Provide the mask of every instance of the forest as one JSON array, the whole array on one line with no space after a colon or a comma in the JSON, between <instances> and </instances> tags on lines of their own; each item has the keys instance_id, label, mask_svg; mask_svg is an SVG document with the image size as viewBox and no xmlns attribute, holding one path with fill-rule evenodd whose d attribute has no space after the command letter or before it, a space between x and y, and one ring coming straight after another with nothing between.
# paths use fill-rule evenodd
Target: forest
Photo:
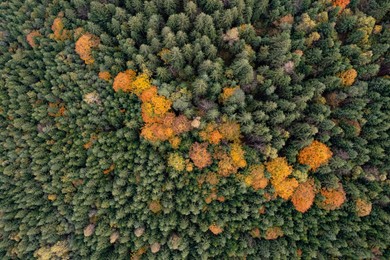
<instances>
[{"instance_id":1,"label":"forest","mask_svg":"<svg viewBox=\"0 0 390 260\"><path fill-rule=\"evenodd\" d=\"M3 0L0 6L0 259L132 259L390 259L390 0L35 0Z\"/></svg>"}]
</instances>

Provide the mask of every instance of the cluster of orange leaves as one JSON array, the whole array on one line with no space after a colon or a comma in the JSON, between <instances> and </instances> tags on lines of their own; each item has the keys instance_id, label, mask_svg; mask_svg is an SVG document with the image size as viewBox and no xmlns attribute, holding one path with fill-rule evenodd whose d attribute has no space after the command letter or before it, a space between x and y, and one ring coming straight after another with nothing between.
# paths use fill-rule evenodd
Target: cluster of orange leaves
<instances>
[{"instance_id":1,"label":"cluster of orange leaves","mask_svg":"<svg viewBox=\"0 0 390 260\"><path fill-rule=\"evenodd\" d=\"M120 90L125 92L129 92L137 95L142 102L141 107L142 117L145 124L141 131L141 136L152 142L165 141L169 140L173 148L178 148L181 140L177 135L178 135L191 130L191 122L183 115L176 116L174 113L170 112L172 104L170 100L163 96L159 95L157 87L152 85L148 76L145 72L138 75L132 70L126 70L126 71L118 73L114 80L113 87L116 92Z\"/></svg>"},{"instance_id":2,"label":"cluster of orange leaves","mask_svg":"<svg viewBox=\"0 0 390 260\"><path fill-rule=\"evenodd\" d=\"M215 235L217 235L223 232L223 228L222 228L219 226L215 224L213 224L209 226L209 230Z\"/></svg>"},{"instance_id":3,"label":"cluster of orange leaves","mask_svg":"<svg viewBox=\"0 0 390 260\"><path fill-rule=\"evenodd\" d=\"M36 30L31 31L28 35L27 33L26 39L30 46L32 47L36 47L35 38L41 36L40 32Z\"/></svg>"},{"instance_id":4,"label":"cluster of orange leaves","mask_svg":"<svg viewBox=\"0 0 390 260\"><path fill-rule=\"evenodd\" d=\"M111 75L109 71L101 71L100 73L99 71L98 77L103 80L108 81L111 79Z\"/></svg>"},{"instance_id":5,"label":"cluster of orange leaves","mask_svg":"<svg viewBox=\"0 0 390 260\"><path fill-rule=\"evenodd\" d=\"M94 63L94 58L93 58L91 53L93 48L97 47L99 45L100 41L98 37L92 34L88 33L82 35L77 41L75 45L75 50L82 60L84 60L85 64L90 64Z\"/></svg>"},{"instance_id":6,"label":"cluster of orange leaves","mask_svg":"<svg viewBox=\"0 0 390 260\"><path fill-rule=\"evenodd\" d=\"M55 103L49 103L49 108L53 109L57 109L57 112L56 113L48 112L48 115L54 117L59 117L64 115L65 113L65 107L63 103L57 102Z\"/></svg>"},{"instance_id":7,"label":"cluster of orange leaves","mask_svg":"<svg viewBox=\"0 0 390 260\"><path fill-rule=\"evenodd\" d=\"M338 74L338 76L341 80L343 86L350 86L354 83L357 76L358 75L356 70L352 68Z\"/></svg>"},{"instance_id":8,"label":"cluster of orange leaves","mask_svg":"<svg viewBox=\"0 0 390 260\"><path fill-rule=\"evenodd\" d=\"M288 165L288 163L285 157L279 157L274 159L267 163L266 162L266 167L267 171L271 174L271 183L275 189L275 193L280 197L287 200L293 195L294 191L298 186L298 181L294 178L286 178L293 172L292 166Z\"/></svg>"},{"instance_id":9,"label":"cluster of orange leaves","mask_svg":"<svg viewBox=\"0 0 390 260\"><path fill-rule=\"evenodd\" d=\"M273 240L279 238L277 237L282 237L284 235L283 230L279 227L271 227L266 230L265 239L269 240Z\"/></svg>"},{"instance_id":10,"label":"cluster of orange leaves","mask_svg":"<svg viewBox=\"0 0 390 260\"><path fill-rule=\"evenodd\" d=\"M341 11L340 12L345 9L348 4L350 3L350 0L332 0L333 4L333 6L338 7L342 8L341 9Z\"/></svg>"},{"instance_id":11,"label":"cluster of orange leaves","mask_svg":"<svg viewBox=\"0 0 390 260\"><path fill-rule=\"evenodd\" d=\"M303 183L300 183L299 185L292 196L291 200L296 210L302 213L306 212L312 205L314 201L315 195L314 179L310 179Z\"/></svg>"},{"instance_id":12,"label":"cluster of orange leaves","mask_svg":"<svg viewBox=\"0 0 390 260\"><path fill-rule=\"evenodd\" d=\"M332 156L333 155L329 147L322 143L318 141L314 140L310 145L304 148L299 152L298 156L298 160L300 164L302 164L309 165L311 170L315 171L316 169L322 165L326 164Z\"/></svg>"},{"instance_id":13,"label":"cluster of orange leaves","mask_svg":"<svg viewBox=\"0 0 390 260\"><path fill-rule=\"evenodd\" d=\"M223 88L223 92L222 92L220 97L221 101L221 102L225 102L227 100L233 95L234 95L235 91L239 89L241 87L237 86L235 87L227 87Z\"/></svg>"},{"instance_id":14,"label":"cluster of orange leaves","mask_svg":"<svg viewBox=\"0 0 390 260\"><path fill-rule=\"evenodd\" d=\"M320 194L324 197L324 201L319 202L319 207L320 207L326 210L334 210L340 208L345 201L346 199L346 194L341 183L340 183L337 189L330 189L322 188L320 192Z\"/></svg>"},{"instance_id":15,"label":"cluster of orange leaves","mask_svg":"<svg viewBox=\"0 0 390 260\"><path fill-rule=\"evenodd\" d=\"M200 169L204 168L212 164L212 158L210 154L207 150L208 144L206 143L201 143L195 142L191 147L189 152L189 156L193 162L195 166L199 168Z\"/></svg>"},{"instance_id":16,"label":"cluster of orange leaves","mask_svg":"<svg viewBox=\"0 0 390 260\"><path fill-rule=\"evenodd\" d=\"M265 177L264 172L265 167L261 164L259 165L252 165L249 170L249 174L245 177L244 181L247 186L251 186L254 190L264 189L268 184L268 179Z\"/></svg>"},{"instance_id":17,"label":"cluster of orange leaves","mask_svg":"<svg viewBox=\"0 0 390 260\"><path fill-rule=\"evenodd\" d=\"M53 32L52 38L58 41L63 41L69 38L70 38L70 31L64 29L64 25L61 17L56 17L58 18L55 18L51 27L51 28Z\"/></svg>"}]
</instances>

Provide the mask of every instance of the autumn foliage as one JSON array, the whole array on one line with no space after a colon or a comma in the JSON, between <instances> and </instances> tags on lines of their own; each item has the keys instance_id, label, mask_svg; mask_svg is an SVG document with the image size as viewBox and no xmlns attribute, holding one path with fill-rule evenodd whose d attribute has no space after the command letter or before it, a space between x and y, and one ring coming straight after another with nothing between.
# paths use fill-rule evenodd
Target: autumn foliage
<instances>
[{"instance_id":1,"label":"autumn foliage","mask_svg":"<svg viewBox=\"0 0 390 260\"><path fill-rule=\"evenodd\" d=\"M319 207L320 207L326 210L334 210L340 208L345 201L346 199L346 194L341 183L340 183L338 188L336 189L330 189L322 188L320 192L321 195L325 198L323 201L319 202Z\"/></svg>"},{"instance_id":2,"label":"autumn foliage","mask_svg":"<svg viewBox=\"0 0 390 260\"><path fill-rule=\"evenodd\" d=\"M247 186L251 186L254 190L264 189L268 184L268 180L269 181L265 176L264 173L265 167L261 164L259 165L252 165L249 170L249 174L245 177L244 181Z\"/></svg>"},{"instance_id":3,"label":"autumn foliage","mask_svg":"<svg viewBox=\"0 0 390 260\"><path fill-rule=\"evenodd\" d=\"M292 196L291 200L296 210L303 213L307 211L312 205L314 201L315 196L314 179L310 179L303 183L300 183L299 185Z\"/></svg>"},{"instance_id":4,"label":"autumn foliage","mask_svg":"<svg viewBox=\"0 0 390 260\"><path fill-rule=\"evenodd\" d=\"M131 83L133 82L136 75L136 72L132 70L126 70L126 71L118 73L114 80L113 87L114 91L117 92L120 90L124 91L125 92L130 92L131 90Z\"/></svg>"},{"instance_id":5,"label":"autumn foliage","mask_svg":"<svg viewBox=\"0 0 390 260\"><path fill-rule=\"evenodd\" d=\"M217 235L223 232L223 229L217 225L215 224L213 224L209 226L209 230L215 235Z\"/></svg>"},{"instance_id":6,"label":"autumn foliage","mask_svg":"<svg viewBox=\"0 0 390 260\"><path fill-rule=\"evenodd\" d=\"M350 86L354 83L357 76L358 75L356 70L352 68L338 74L338 75L341 80L343 86Z\"/></svg>"},{"instance_id":7,"label":"autumn foliage","mask_svg":"<svg viewBox=\"0 0 390 260\"><path fill-rule=\"evenodd\" d=\"M267 171L271 173L271 182L277 195L285 200L287 200L293 195L294 191L299 185L298 181L294 178L286 178L293 172L292 166L288 165L288 163L285 157L279 157L272 160L266 164Z\"/></svg>"},{"instance_id":8,"label":"autumn foliage","mask_svg":"<svg viewBox=\"0 0 390 260\"><path fill-rule=\"evenodd\" d=\"M200 143L196 142L191 146L190 150L189 155L195 166L201 169L211 165L212 161L211 155L210 154L207 150L208 143Z\"/></svg>"},{"instance_id":9,"label":"autumn foliage","mask_svg":"<svg viewBox=\"0 0 390 260\"><path fill-rule=\"evenodd\" d=\"M333 4L333 6L336 6L341 8L341 11L345 9L346 7L350 2L350 0L332 0Z\"/></svg>"},{"instance_id":10,"label":"autumn foliage","mask_svg":"<svg viewBox=\"0 0 390 260\"><path fill-rule=\"evenodd\" d=\"M298 160L300 164L302 164L309 165L311 170L315 171L316 169L322 165L326 164L332 156L333 155L329 147L324 144L320 142L315 140L308 146L304 148L299 152L298 156Z\"/></svg>"},{"instance_id":11,"label":"autumn foliage","mask_svg":"<svg viewBox=\"0 0 390 260\"><path fill-rule=\"evenodd\" d=\"M111 75L109 71L101 71L98 76L99 78L104 80L107 81L111 79Z\"/></svg>"},{"instance_id":12,"label":"autumn foliage","mask_svg":"<svg viewBox=\"0 0 390 260\"><path fill-rule=\"evenodd\" d=\"M360 198L356 200L356 207L357 215L360 217L368 216L371 212L372 208L372 203L366 200L360 199Z\"/></svg>"},{"instance_id":13,"label":"autumn foliage","mask_svg":"<svg viewBox=\"0 0 390 260\"><path fill-rule=\"evenodd\" d=\"M265 239L269 240L273 240L279 238L277 237L282 237L284 234L281 228L279 227L272 227L267 229L265 235Z\"/></svg>"},{"instance_id":14,"label":"autumn foliage","mask_svg":"<svg viewBox=\"0 0 390 260\"><path fill-rule=\"evenodd\" d=\"M52 38L58 41L63 41L69 38L70 36L70 31L64 29L64 25L61 17L56 17L58 18L55 18L51 27L51 28L53 32Z\"/></svg>"},{"instance_id":15,"label":"autumn foliage","mask_svg":"<svg viewBox=\"0 0 390 260\"><path fill-rule=\"evenodd\" d=\"M88 33L82 35L77 41L75 45L75 50L82 60L84 60L85 64L90 64L94 63L94 58L93 58L91 53L93 48L97 47L99 45L100 41L98 37L92 34Z\"/></svg>"},{"instance_id":16,"label":"autumn foliage","mask_svg":"<svg viewBox=\"0 0 390 260\"><path fill-rule=\"evenodd\" d=\"M32 47L36 47L35 38L41 36L40 32L36 30L31 31L28 35L27 33L26 39L30 46Z\"/></svg>"}]
</instances>

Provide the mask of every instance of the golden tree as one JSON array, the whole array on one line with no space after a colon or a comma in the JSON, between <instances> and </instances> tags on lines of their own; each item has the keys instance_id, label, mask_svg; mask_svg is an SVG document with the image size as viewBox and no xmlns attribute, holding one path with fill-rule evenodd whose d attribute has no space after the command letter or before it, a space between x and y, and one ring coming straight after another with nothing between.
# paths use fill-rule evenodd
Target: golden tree
<instances>
[{"instance_id":1,"label":"golden tree","mask_svg":"<svg viewBox=\"0 0 390 260\"><path fill-rule=\"evenodd\" d=\"M58 18L55 18L51 27L52 31L53 31L53 35L50 37L58 41L63 41L70 38L70 31L64 29L64 25L61 17L56 17Z\"/></svg>"},{"instance_id":2,"label":"golden tree","mask_svg":"<svg viewBox=\"0 0 390 260\"><path fill-rule=\"evenodd\" d=\"M98 77L103 80L108 81L111 79L111 75L109 71L101 71L100 73L99 71Z\"/></svg>"},{"instance_id":3,"label":"golden tree","mask_svg":"<svg viewBox=\"0 0 390 260\"><path fill-rule=\"evenodd\" d=\"M314 201L315 196L314 179L310 179L305 182L300 184L299 185L292 196L291 200L296 210L303 213L307 211L312 205Z\"/></svg>"},{"instance_id":4,"label":"golden tree","mask_svg":"<svg viewBox=\"0 0 390 260\"><path fill-rule=\"evenodd\" d=\"M209 230L215 235L217 235L223 232L223 228L222 228L219 226L215 224L213 224L209 226Z\"/></svg>"},{"instance_id":5,"label":"golden tree","mask_svg":"<svg viewBox=\"0 0 390 260\"><path fill-rule=\"evenodd\" d=\"M268 181L270 181L265 177L264 172L265 167L261 164L259 165L252 165L249 169L249 175L246 176L244 180L246 185L249 186L250 186L255 190L263 189L268 185Z\"/></svg>"},{"instance_id":6,"label":"golden tree","mask_svg":"<svg viewBox=\"0 0 390 260\"><path fill-rule=\"evenodd\" d=\"M75 45L75 50L82 60L84 60L85 64L90 64L94 63L94 60L92 56L92 48L94 48L98 46L100 42L99 38L93 34L87 33L83 35L77 40L77 41Z\"/></svg>"},{"instance_id":7,"label":"golden tree","mask_svg":"<svg viewBox=\"0 0 390 260\"><path fill-rule=\"evenodd\" d=\"M366 200L360 199L360 198L356 200L356 207L357 215L360 217L368 216L371 212L372 208L372 203Z\"/></svg>"},{"instance_id":8,"label":"golden tree","mask_svg":"<svg viewBox=\"0 0 390 260\"><path fill-rule=\"evenodd\" d=\"M293 171L292 166L288 165L288 163L285 157L278 157L266 163L266 169L271 175L271 179L272 183L277 183L282 181L289 176L292 172Z\"/></svg>"},{"instance_id":9,"label":"golden tree","mask_svg":"<svg viewBox=\"0 0 390 260\"><path fill-rule=\"evenodd\" d=\"M239 168L243 168L246 167L247 164L244 155L245 153L240 144L235 142L235 143L232 144L231 147L230 155L232 159L234 164Z\"/></svg>"},{"instance_id":10,"label":"golden tree","mask_svg":"<svg viewBox=\"0 0 390 260\"><path fill-rule=\"evenodd\" d=\"M271 227L267 229L265 235L265 239L269 240L273 240L279 238L277 237L282 237L284 234L281 228L279 227Z\"/></svg>"},{"instance_id":11,"label":"golden tree","mask_svg":"<svg viewBox=\"0 0 390 260\"><path fill-rule=\"evenodd\" d=\"M299 152L298 157L298 162L301 164L309 165L311 170L315 171L316 169L322 165L326 164L332 156L333 155L329 147L324 144L320 142L315 140L308 146L304 148Z\"/></svg>"},{"instance_id":12,"label":"golden tree","mask_svg":"<svg viewBox=\"0 0 390 260\"><path fill-rule=\"evenodd\" d=\"M185 161L183 157L178 153L171 153L168 158L168 166L172 167L173 168L178 171L182 171L184 170L186 165L185 166Z\"/></svg>"},{"instance_id":13,"label":"golden tree","mask_svg":"<svg viewBox=\"0 0 390 260\"><path fill-rule=\"evenodd\" d=\"M357 76L358 75L356 70L352 68L338 74L339 78L341 79L342 85L346 86L350 86L354 83Z\"/></svg>"}]
</instances>

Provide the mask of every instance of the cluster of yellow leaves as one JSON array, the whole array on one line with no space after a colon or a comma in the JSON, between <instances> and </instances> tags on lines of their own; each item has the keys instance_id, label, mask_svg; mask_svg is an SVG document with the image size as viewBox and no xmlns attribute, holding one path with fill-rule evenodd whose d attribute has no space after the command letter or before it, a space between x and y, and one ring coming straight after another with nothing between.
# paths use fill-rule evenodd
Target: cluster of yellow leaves
<instances>
[{"instance_id":1,"label":"cluster of yellow leaves","mask_svg":"<svg viewBox=\"0 0 390 260\"><path fill-rule=\"evenodd\" d=\"M162 207L159 201L155 200L154 200L150 202L149 205L149 210L156 214L157 213L161 211L162 209Z\"/></svg>"},{"instance_id":2,"label":"cluster of yellow leaves","mask_svg":"<svg viewBox=\"0 0 390 260\"><path fill-rule=\"evenodd\" d=\"M233 143L231 146L231 148L230 155L232 159L234 164L239 168L243 168L246 167L247 164L244 156L245 152L244 151L239 143Z\"/></svg>"},{"instance_id":3,"label":"cluster of yellow leaves","mask_svg":"<svg viewBox=\"0 0 390 260\"><path fill-rule=\"evenodd\" d=\"M36 47L35 38L41 36L40 32L36 30L31 31L28 35L27 33L26 39L30 46L32 47Z\"/></svg>"},{"instance_id":4,"label":"cluster of yellow leaves","mask_svg":"<svg viewBox=\"0 0 390 260\"><path fill-rule=\"evenodd\" d=\"M303 213L307 211L312 205L314 201L315 195L314 179L310 179L305 182L299 184L299 185L292 196L291 200L296 210Z\"/></svg>"},{"instance_id":5,"label":"cluster of yellow leaves","mask_svg":"<svg viewBox=\"0 0 390 260\"><path fill-rule=\"evenodd\" d=\"M109 71L101 71L100 73L99 71L98 77L103 80L108 81L111 79L111 75Z\"/></svg>"},{"instance_id":6,"label":"cluster of yellow leaves","mask_svg":"<svg viewBox=\"0 0 390 260\"><path fill-rule=\"evenodd\" d=\"M203 140L215 145L219 144L223 136L222 135L219 131L217 125L213 123L209 123L205 128L205 129L200 132L199 135L202 139Z\"/></svg>"},{"instance_id":7,"label":"cluster of yellow leaves","mask_svg":"<svg viewBox=\"0 0 390 260\"><path fill-rule=\"evenodd\" d=\"M199 168L200 169L204 168L212 164L212 158L210 154L207 150L208 144L206 143L200 143L196 142L191 146L190 150L189 155L195 166Z\"/></svg>"},{"instance_id":8,"label":"cluster of yellow leaves","mask_svg":"<svg viewBox=\"0 0 390 260\"><path fill-rule=\"evenodd\" d=\"M266 230L265 239L269 240L273 240L279 238L277 237L282 237L284 234L281 228L279 227L271 227Z\"/></svg>"},{"instance_id":9,"label":"cluster of yellow leaves","mask_svg":"<svg viewBox=\"0 0 390 260\"><path fill-rule=\"evenodd\" d=\"M356 200L356 207L357 215L360 217L368 216L371 212L372 208L372 203L370 202L359 198L359 199Z\"/></svg>"},{"instance_id":10,"label":"cluster of yellow leaves","mask_svg":"<svg viewBox=\"0 0 390 260\"><path fill-rule=\"evenodd\" d=\"M319 206L320 207L326 210L334 210L340 208L345 201L346 200L346 196L345 192L341 183L340 183L337 189L330 189L322 188L320 192L321 194L325 199L318 204Z\"/></svg>"},{"instance_id":11,"label":"cluster of yellow leaves","mask_svg":"<svg viewBox=\"0 0 390 260\"><path fill-rule=\"evenodd\" d=\"M100 41L98 37L92 34L88 33L87 33L83 35L77 40L77 41L75 45L75 50L82 60L84 60L85 64L90 64L94 63L94 60L91 53L93 48L97 47L99 45Z\"/></svg>"},{"instance_id":12,"label":"cluster of yellow leaves","mask_svg":"<svg viewBox=\"0 0 390 260\"><path fill-rule=\"evenodd\" d=\"M215 235L217 235L223 232L223 228L222 228L219 226L215 224L213 224L209 226L209 230Z\"/></svg>"},{"instance_id":13,"label":"cluster of yellow leaves","mask_svg":"<svg viewBox=\"0 0 390 260\"><path fill-rule=\"evenodd\" d=\"M265 167L261 164L259 165L252 165L249 169L249 174L245 177L244 181L247 186L251 186L254 190L264 189L268 184L268 179L265 177L264 172Z\"/></svg>"},{"instance_id":14,"label":"cluster of yellow leaves","mask_svg":"<svg viewBox=\"0 0 390 260\"><path fill-rule=\"evenodd\" d=\"M357 76L357 71L354 69L352 68L338 74L339 78L341 79L342 85L346 86L350 86L354 83Z\"/></svg>"},{"instance_id":15,"label":"cluster of yellow leaves","mask_svg":"<svg viewBox=\"0 0 390 260\"><path fill-rule=\"evenodd\" d=\"M271 183L273 186L277 195L286 200L287 200L293 195L294 191L299 185L298 181L294 178L286 178L293 172L292 166L288 165L287 161L285 157L277 157L266 164L266 169L271 175Z\"/></svg>"},{"instance_id":16,"label":"cluster of yellow leaves","mask_svg":"<svg viewBox=\"0 0 390 260\"><path fill-rule=\"evenodd\" d=\"M40 260L62 259L66 260L70 258L68 245L66 241L59 241L52 246L48 246L39 248L38 250L34 252L34 257L35 257Z\"/></svg>"},{"instance_id":17,"label":"cluster of yellow leaves","mask_svg":"<svg viewBox=\"0 0 390 260\"><path fill-rule=\"evenodd\" d=\"M178 153L171 153L168 158L168 166L169 166L173 168L178 171L182 171L185 169L186 165L184 158Z\"/></svg>"},{"instance_id":18,"label":"cluster of yellow leaves","mask_svg":"<svg viewBox=\"0 0 390 260\"><path fill-rule=\"evenodd\" d=\"M53 31L53 35L50 37L58 41L63 41L70 38L70 31L64 29L64 25L61 17L56 17L58 18L55 18L51 27L52 31Z\"/></svg>"},{"instance_id":19,"label":"cluster of yellow leaves","mask_svg":"<svg viewBox=\"0 0 390 260\"><path fill-rule=\"evenodd\" d=\"M298 160L300 164L302 164L309 165L311 170L315 171L316 169L322 165L326 164L332 156L333 155L330 149L324 144L318 141L314 140L310 145L304 148L299 152L298 156Z\"/></svg>"}]
</instances>

